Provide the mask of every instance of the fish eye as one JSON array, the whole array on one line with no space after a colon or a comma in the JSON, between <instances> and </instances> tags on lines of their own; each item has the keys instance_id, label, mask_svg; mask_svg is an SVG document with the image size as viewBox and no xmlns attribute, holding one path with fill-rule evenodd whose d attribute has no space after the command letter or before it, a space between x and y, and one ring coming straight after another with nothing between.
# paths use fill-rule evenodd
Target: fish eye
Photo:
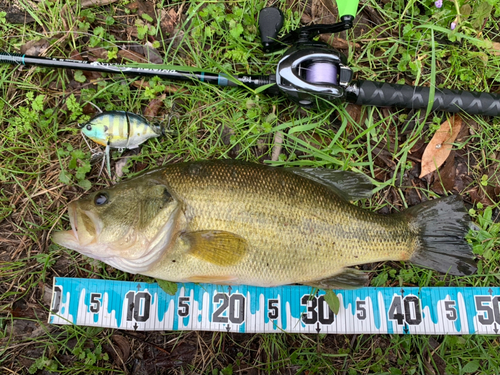
<instances>
[{"instance_id":1,"label":"fish eye","mask_svg":"<svg viewBox=\"0 0 500 375\"><path fill-rule=\"evenodd\" d=\"M86 127L87 130L90 131L92 130L92 126L89 124L87 124Z\"/></svg>"},{"instance_id":2,"label":"fish eye","mask_svg":"<svg viewBox=\"0 0 500 375\"><path fill-rule=\"evenodd\" d=\"M94 203L96 206L100 206L105 204L108 203L109 199L108 194L104 193L98 193L95 197L94 199Z\"/></svg>"}]
</instances>

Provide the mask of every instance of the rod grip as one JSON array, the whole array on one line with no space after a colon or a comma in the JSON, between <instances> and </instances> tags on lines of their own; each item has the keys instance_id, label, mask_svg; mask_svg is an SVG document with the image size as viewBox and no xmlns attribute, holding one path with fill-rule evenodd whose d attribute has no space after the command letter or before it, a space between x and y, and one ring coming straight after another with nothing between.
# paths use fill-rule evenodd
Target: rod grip
<instances>
[{"instance_id":1,"label":"rod grip","mask_svg":"<svg viewBox=\"0 0 500 375\"><path fill-rule=\"evenodd\" d=\"M347 89L347 100L360 105L367 105L383 107L393 106L397 107L417 109L426 109L429 103L430 89L426 87L392 84L381 82L363 81L361 80L354 83L351 87ZM496 116L500 115L500 94L487 93L483 92L473 92L436 88L433 101L432 110L436 111L457 112L490 116Z\"/></svg>"}]
</instances>

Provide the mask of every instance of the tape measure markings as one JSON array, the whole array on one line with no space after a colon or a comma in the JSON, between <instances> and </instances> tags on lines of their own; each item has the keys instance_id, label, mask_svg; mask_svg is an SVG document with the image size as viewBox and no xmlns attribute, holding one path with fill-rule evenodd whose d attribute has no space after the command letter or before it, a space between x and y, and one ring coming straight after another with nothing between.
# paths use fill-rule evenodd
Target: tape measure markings
<instances>
[{"instance_id":1,"label":"tape measure markings","mask_svg":"<svg viewBox=\"0 0 500 375\"><path fill-rule=\"evenodd\" d=\"M181 284L176 295L171 296L162 291L157 284L126 282L89 279L55 278L53 291L52 306L49 322L55 324L72 324L133 330L201 330L256 333L276 332L325 333L351 334L356 333L423 334L500 334L500 288L452 287L397 288L387 287L336 291L341 304L338 315L333 314L324 299L324 291L318 291L306 286L287 286L271 288L264 288L249 286L223 286L207 284Z\"/></svg>"}]
</instances>

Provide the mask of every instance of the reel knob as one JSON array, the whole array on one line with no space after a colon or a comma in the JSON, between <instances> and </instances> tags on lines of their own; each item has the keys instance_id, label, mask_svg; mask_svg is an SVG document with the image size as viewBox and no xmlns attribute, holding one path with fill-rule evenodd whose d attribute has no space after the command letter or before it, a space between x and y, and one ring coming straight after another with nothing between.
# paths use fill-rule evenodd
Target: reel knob
<instances>
[{"instance_id":1,"label":"reel knob","mask_svg":"<svg viewBox=\"0 0 500 375\"><path fill-rule=\"evenodd\" d=\"M263 48L266 53L273 51L273 47L277 42L277 36L279 32L283 25L284 16L282 12L277 8L272 7L268 7L261 10L259 14L259 26Z\"/></svg>"}]
</instances>

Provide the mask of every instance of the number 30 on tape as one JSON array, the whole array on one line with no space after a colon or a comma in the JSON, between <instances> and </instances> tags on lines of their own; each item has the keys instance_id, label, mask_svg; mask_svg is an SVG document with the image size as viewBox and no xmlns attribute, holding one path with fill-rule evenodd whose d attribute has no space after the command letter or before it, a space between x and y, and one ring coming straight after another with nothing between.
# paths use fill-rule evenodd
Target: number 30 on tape
<instances>
[{"instance_id":1,"label":"number 30 on tape","mask_svg":"<svg viewBox=\"0 0 500 375\"><path fill-rule=\"evenodd\" d=\"M335 290L340 302L340 309L337 315L331 311L324 298L324 291L304 286L288 286L269 288L246 286L222 286L206 284L179 284L179 291L173 296L168 295L155 284L68 278L55 278L49 322L55 324L71 324L144 331L159 330L200 330L257 333L277 332L359 334L365 333L417 334L500 334L500 288L466 288L446 287L424 288L363 288L355 290Z\"/></svg>"}]
</instances>

